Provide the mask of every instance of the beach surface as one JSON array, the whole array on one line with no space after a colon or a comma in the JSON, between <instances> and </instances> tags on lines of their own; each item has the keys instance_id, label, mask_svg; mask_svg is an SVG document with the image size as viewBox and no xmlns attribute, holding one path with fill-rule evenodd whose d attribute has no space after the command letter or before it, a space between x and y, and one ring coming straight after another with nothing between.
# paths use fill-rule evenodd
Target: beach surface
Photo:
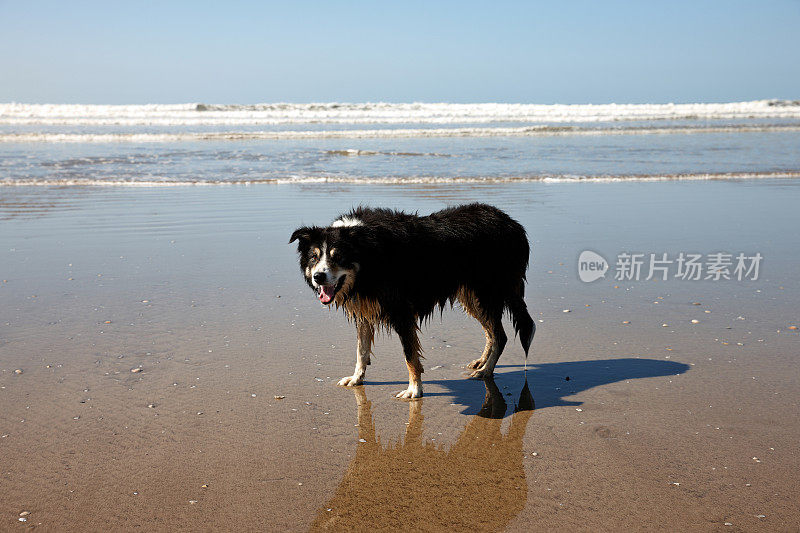
<instances>
[{"instance_id":1,"label":"beach surface","mask_svg":"<svg viewBox=\"0 0 800 533\"><path fill-rule=\"evenodd\" d=\"M798 323L800 237L797 233L798 179L567 183L360 184L328 183L153 187L5 187L0 202L0 530L33 527L47 531L146 530L365 530L370 529L469 530L623 530L627 529L796 531L800 525L800 381ZM340 312L323 308L302 281L289 235L299 224L325 224L354 205L365 204L426 212L473 200L496 204L524 224L533 247L526 301L538 328L527 365L517 339L508 343L492 382L467 380L464 366L484 349L482 328L457 307L423 329L425 398L411 403L392 398L404 386L406 371L397 337L380 335L364 387L345 389L335 383L353 370L356 332ZM623 253L759 253L764 257L757 280L614 280L613 263ZM578 255L585 250L597 251L613 265L605 278L586 284L578 278Z\"/></svg>"}]
</instances>

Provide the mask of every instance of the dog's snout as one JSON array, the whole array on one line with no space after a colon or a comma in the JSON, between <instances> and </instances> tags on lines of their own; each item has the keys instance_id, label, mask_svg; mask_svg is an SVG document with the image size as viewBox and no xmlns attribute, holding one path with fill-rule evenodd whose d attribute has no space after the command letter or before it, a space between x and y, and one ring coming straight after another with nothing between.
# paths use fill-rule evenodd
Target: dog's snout
<instances>
[{"instance_id":1,"label":"dog's snout","mask_svg":"<svg viewBox=\"0 0 800 533\"><path fill-rule=\"evenodd\" d=\"M318 272L313 275L313 277L314 281L319 284L324 284L327 280L327 275L323 272Z\"/></svg>"}]
</instances>

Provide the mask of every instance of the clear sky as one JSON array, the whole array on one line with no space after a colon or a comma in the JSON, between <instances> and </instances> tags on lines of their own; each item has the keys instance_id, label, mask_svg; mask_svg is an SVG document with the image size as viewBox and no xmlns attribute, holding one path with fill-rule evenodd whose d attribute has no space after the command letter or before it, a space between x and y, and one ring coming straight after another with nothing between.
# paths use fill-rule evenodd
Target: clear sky
<instances>
[{"instance_id":1,"label":"clear sky","mask_svg":"<svg viewBox=\"0 0 800 533\"><path fill-rule=\"evenodd\" d=\"M615 1L611 0L526 2L492 1L300 2L110 1L0 1L0 102L51 103L231 103L335 101L580 103L715 102L771 98L800 99L800 1Z\"/></svg>"}]
</instances>

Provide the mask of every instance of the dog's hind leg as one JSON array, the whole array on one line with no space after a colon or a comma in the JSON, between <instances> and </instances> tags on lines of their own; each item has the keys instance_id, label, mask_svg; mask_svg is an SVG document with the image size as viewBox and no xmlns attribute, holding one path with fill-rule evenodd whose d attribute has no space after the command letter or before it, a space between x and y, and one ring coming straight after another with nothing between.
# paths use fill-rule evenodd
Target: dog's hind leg
<instances>
[{"instance_id":1,"label":"dog's hind leg","mask_svg":"<svg viewBox=\"0 0 800 533\"><path fill-rule=\"evenodd\" d=\"M457 298L461 306L465 312L480 322L484 328L486 340L485 347L481 357L470 362L466 367L470 369L476 369L482 367L485 363L491 350L493 343L491 329L485 319L483 311L473 291L463 287L457 292Z\"/></svg>"},{"instance_id":2,"label":"dog's hind leg","mask_svg":"<svg viewBox=\"0 0 800 533\"><path fill-rule=\"evenodd\" d=\"M396 398L405 398L410 399L422 397L423 394L421 376L423 369L420 359L421 355L421 349L417 333L416 323L412 322L410 324L401 326L394 326L400 338L407 364L409 375L409 385L407 389L396 394Z\"/></svg>"},{"instance_id":3,"label":"dog's hind leg","mask_svg":"<svg viewBox=\"0 0 800 533\"><path fill-rule=\"evenodd\" d=\"M502 327L502 308L497 309L498 305L490 308L479 300L474 292L470 289L462 288L457 295L458 300L466 312L480 322L484 329L486 340L485 348L481 357L469 363L467 368L476 370L469 377L480 378L492 375L496 363L507 341L505 333ZM487 368L487 364L490 360L494 361Z\"/></svg>"},{"instance_id":4,"label":"dog's hind leg","mask_svg":"<svg viewBox=\"0 0 800 533\"><path fill-rule=\"evenodd\" d=\"M366 370L366 366L370 364L370 357L372 344L374 340L374 327L370 322L360 319L357 323L357 333L358 337L357 344L356 365L353 375L342 378L338 383L339 386L354 386L362 384Z\"/></svg>"},{"instance_id":5,"label":"dog's hind leg","mask_svg":"<svg viewBox=\"0 0 800 533\"><path fill-rule=\"evenodd\" d=\"M475 368L469 377L475 379L482 379L492 377L495 366L507 342L507 337L502 326L502 310L487 317L485 315L481 322L486 332L487 342L482 359L477 361L481 366L470 368Z\"/></svg>"},{"instance_id":6,"label":"dog's hind leg","mask_svg":"<svg viewBox=\"0 0 800 533\"><path fill-rule=\"evenodd\" d=\"M482 325L484 325L484 330L486 339L486 343L481 357L470 362L467 366L468 369L477 369L483 367L487 360L489 355L493 348L494 342L492 333L490 328L483 324L486 321L481 321Z\"/></svg>"}]
</instances>

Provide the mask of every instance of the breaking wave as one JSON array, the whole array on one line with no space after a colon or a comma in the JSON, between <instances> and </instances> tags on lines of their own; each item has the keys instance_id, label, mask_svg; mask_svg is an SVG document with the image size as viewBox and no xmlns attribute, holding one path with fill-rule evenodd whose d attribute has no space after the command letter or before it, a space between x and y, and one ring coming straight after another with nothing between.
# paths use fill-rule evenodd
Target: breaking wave
<instances>
[{"instance_id":1,"label":"breaking wave","mask_svg":"<svg viewBox=\"0 0 800 533\"><path fill-rule=\"evenodd\" d=\"M340 103L225 105L194 103L181 104L117 105L31 104L12 103L0 104L0 125L167 126L321 124L439 124L513 122L542 123L610 122L616 121L781 118L800 118L800 101L774 100L759 100L750 102L675 104L554 104L550 105L489 103L477 104L430 103Z\"/></svg>"},{"instance_id":2,"label":"breaking wave","mask_svg":"<svg viewBox=\"0 0 800 533\"><path fill-rule=\"evenodd\" d=\"M151 177L140 179L93 179L89 178L51 179L32 178L26 179L0 179L0 187L24 187L28 186L59 187L85 186L92 187L175 187L198 186L250 186L264 184L368 184L372 185L381 184L393 185L412 184L488 184L538 182L547 183L581 183L585 182L606 183L662 181L737 180L766 179L793 179L800 178L800 170L789 171L713 173L600 175L545 174L525 176L481 177L461 177L421 176L399 177L321 176L292 176L260 179L200 180L183 180L155 179Z\"/></svg>"}]
</instances>

